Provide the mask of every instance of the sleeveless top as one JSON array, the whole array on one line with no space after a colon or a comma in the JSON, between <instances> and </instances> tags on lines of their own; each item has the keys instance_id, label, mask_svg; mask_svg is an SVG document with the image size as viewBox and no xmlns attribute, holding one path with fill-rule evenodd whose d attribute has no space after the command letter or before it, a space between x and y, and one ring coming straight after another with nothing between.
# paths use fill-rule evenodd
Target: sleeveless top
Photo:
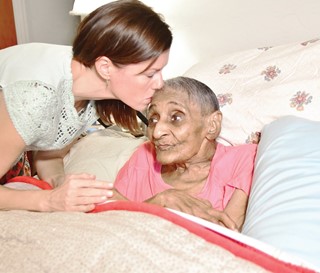
<instances>
[{"instance_id":1,"label":"sleeveless top","mask_svg":"<svg viewBox=\"0 0 320 273\"><path fill-rule=\"evenodd\" d=\"M72 75L71 70L72 50L72 46L67 46L37 43L29 43L15 46L0 50L0 84L4 97L7 109L13 123L16 129L26 144L26 150L50 150L61 149L71 142L79 136L98 119L94 102L90 101L85 109L82 110L78 113L74 106L75 101L72 91Z\"/></svg>"},{"instance_id":2,"label":"sleeveless top","mask_svg":"<svg viewBox=\"0 0 320 273\"><path fill-rule=\"evenodd\" d=\"M72 47L68 46L38 43L30 43L10 47L0 51L0 92L3 92L5 103L9 114L14 126L24 141L26 145L25 151L38 150L52 150L61 149L81 135L85 131L98 119L95 107L94 101L90 101L86 107L78 113L74 106L74 97L72 91L72 85L73 83L71 69L72 53ZM26 154L22 154L16 161L12 168L0 181L0 185L13 176L26 174L28 169L28 163Z\"/></svg>"}]
</instances>

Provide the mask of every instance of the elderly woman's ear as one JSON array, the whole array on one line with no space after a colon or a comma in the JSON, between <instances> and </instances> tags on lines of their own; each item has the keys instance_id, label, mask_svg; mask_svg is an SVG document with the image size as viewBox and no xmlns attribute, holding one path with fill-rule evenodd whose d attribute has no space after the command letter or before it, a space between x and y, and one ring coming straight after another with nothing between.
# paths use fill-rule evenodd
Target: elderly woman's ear
<instances>
[{"instance_id":1,"label":"elderly woman's ear","mask_svg":"<svg viewBox=\"0 0 320 273\"><path fill-rule=\"evenodd\" d=\"M209 118L209 123L207 137L208 140L215 140L219 135L221 130L222 114L220 111L216 111L210 115Z\"/></svg>"}]
</instances>

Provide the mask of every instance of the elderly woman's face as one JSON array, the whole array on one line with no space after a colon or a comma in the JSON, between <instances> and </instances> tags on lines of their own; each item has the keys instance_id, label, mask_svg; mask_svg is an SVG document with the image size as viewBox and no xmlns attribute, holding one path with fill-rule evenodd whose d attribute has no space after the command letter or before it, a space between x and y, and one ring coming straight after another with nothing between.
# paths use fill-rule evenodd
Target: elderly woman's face
<instances>
[{"instance_id":1,"label":"elderly woman's face","mask_svg":"<svg viewBox=\"0 0 320 273\"><path fill-rule=\"evenodd\" d=\"M149 125L147 131L149 139L154 143L156 149L157 159L161 164L183 163L192 162L192 159L196 157L207 134L207 130L205 117L201 116L200 107L191 101L186 93L180 91L170 90L165 90L167 91L156 92L149 107L148 116Z\"/></svg>"}]
</instances>

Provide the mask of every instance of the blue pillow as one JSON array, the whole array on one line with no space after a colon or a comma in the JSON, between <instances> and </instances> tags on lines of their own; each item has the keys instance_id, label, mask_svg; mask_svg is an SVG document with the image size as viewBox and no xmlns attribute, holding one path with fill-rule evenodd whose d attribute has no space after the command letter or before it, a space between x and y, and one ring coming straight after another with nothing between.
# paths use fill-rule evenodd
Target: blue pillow
<instances>
[{"instance_id":1,"label":"blue pillow","mask_svg":"<svg viewBox=\"0 0 320 273\"><path fill-rule=\"evenodd\" d=\"M256 158L252 189L250 195L246 218L242 232L249 236L274 246L290 254L303 259L320 270L320 122L313 121L293 116L287 116L274 121L263 128Z\"/></svg>"}]
</instances>

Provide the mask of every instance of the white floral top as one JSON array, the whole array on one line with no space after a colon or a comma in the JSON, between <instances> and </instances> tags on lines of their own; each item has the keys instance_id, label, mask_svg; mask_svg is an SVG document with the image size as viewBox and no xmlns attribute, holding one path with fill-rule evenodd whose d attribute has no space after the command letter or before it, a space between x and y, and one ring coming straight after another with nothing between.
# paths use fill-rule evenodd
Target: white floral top
<instances>
[{"instance_id":1,"label":"white floral top","mask_svg":"<svg viewBox=\"0 0 320 273\"><path fill-rule=\"evenodd\" d=\"M9 114L15 127L25 142L27 146L26 150L48 150L61 149L75 139L98 119L96 112L94 102L91 100L87 107L78 113L74 106L74 97L72 91L72 75L71 70L72 48L69 46L55 45L38 43L31 43L10 47L0 51L0 84Z\"/></svg>"}]
</instances>

